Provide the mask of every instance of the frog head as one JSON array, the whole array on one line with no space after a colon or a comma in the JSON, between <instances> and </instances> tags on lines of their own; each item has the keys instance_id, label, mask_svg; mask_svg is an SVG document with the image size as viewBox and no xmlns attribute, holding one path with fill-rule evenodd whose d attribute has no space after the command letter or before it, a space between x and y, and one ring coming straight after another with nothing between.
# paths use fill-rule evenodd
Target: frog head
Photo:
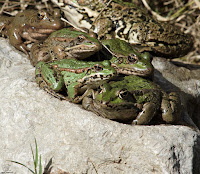
<instances>
[{"instance_id":1,"label":"frog head","mask_svg":"<svg viewBox=\"0 0 200 174\"><path fill-rule=\"evenodd\" d=\"M89 62L89 66L83 69L82 73L80 73L80 76L78 80L76 81L82 84L90 84L99 86L102 83L106 81L104 80L108 80L115 75L116 75L116 71L111 65L110 61L106 60L105 60L101 62Z\"/></svg>"},{"instance_id":2,"label":"frog head","mask_svg":"<svg viewBox=\"0 0 200 174\"><path fill-rule=\"evenodd\" d=\"M61 50L66 53L68 57L72 57L78 59L84 59L92 55L101 49L101 45L99 41L95 38L90 36L90 34L72 29L68 28L64 28L64 29L59 30L51 34L48 39L52 39L55 41L55 45L59 45L57 46L58 47L54 46L54 52L57 52ZM64 46L60 46L60 44L66 45ZM59 50L57 51L56 51L57 48Z\"/></svg>"},{"instance_id":3,"label":"frog head","mask_svg":"<svg viewBox=\"0 0 200 174\"><path fill-rule=\"evenodd\" d=\"M74 73L72 72L63 72L65 84L67 89L68 97L69 97L71 101L76 103L77 101L78 96L82 95L82 87L87 85L87 87L92 88L96 88L101 85L101 84L107 80L111 79L112 77L116 75L116 70L113 68L108 60L104 60L106 61L98 62L88 62L88 66L84 68L80 69Z\"/></svg>"},{"instance_id":4,"label":"frog head","mask_svg":"<svg viewBox=\"0 0 200 174\"><path fill-rule=\"evenodd\" d=\"M117 39L108 39L110 40L105 40L101 42L110 50L112 54L112 58L110 60L112 64L112 66L116 69L118 73L129 75L149 76L150 75L152 74L154 69L151 63L151 55L147 52L146 52L142 54L140 53L136 50L128 43L125 41Z\"/></svg>"},{"instance_id":5,"label":"frog head","mask_svg":"<svg viewBox=\"0 0 200 174\"><path fill-rule=\"evenodd\" d=\"M53 11L42 10L38 11L32 10L28 10L18 14L17 16L21 17L18 19L21 19L22 15L27 18L26 21L27 28L32 27L33 27L34 32L36 32L35 30L39 30L37 32L43 34L51 33L56 30L61 29L64 25L60 18L61 17L61 13L59 9L56 9ZM45 29L47 30L44 30Z\"/></svg>"},{"instance_id":6,"label":"frog head","mask_svg":"<svg viewBox=\"0 0 200 174\"><path fill-rule=\"evenodd\" d=\"M131 93L125 88L119 88L121 87L115 88L113 88L110 84L106 83L104 83L101 87L101 88L100 92L96 93L95 98L93 101L93 109L96 110L97 113L105 118L112 119L110 120L126 121L124 122L132 120L136 117L139 110Z\"/></svg>"}]
</instances>

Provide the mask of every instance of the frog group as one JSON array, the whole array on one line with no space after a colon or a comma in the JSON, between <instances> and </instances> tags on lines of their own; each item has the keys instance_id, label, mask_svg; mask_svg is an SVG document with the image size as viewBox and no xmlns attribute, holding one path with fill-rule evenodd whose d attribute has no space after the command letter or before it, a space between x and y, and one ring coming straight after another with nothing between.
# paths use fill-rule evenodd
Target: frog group
<instances>
[{"instance_id":1,"label":"frog group","mask_svg":"<svg viewBox=\"0 0 200 174\"><path fill-rule=\"evenodd\" d=\"M62 8L68 21L70 21L74 26L79 27L85 27L93 30L97 34L99 39L105 39L118 38L126 41L135 46L142 46L141 51L149 51L154 54L160 56L164 56L168 58L172 58L177 57L184 55L191 50L193 43L193 37L180 31L180 29L168 23L160 22L152 17L148 13L131 2L120 0L67 0L63 1L55 0L51 1L61 8Z\"/></svg>"},{"instance_id":2,"label":"frog group","mask_svg":"<svg viewBox=\"0 0 200 174\"><path fill-rule=\"evenodd\" d=\"M35 60L41 59L36 65L36 80L40 87L55 97L75 103L81 103L84 109L91 111L105 118L135 125L138 124L148 124L154 116L160 114L162 119L167 123L176 123L180 117L180 103L179 98L176 93L166 94L160 87L149 80L146 80L141 77L147 77L152 75L153 71L153 67L151 63L151 55L147 52L141 53L134 49L128 42L117 39L113 39L103 40L100 42L95 38L86 33L81 32L71 28L64 28L54 32L42 43L36 43L35 46L38 49L31 47L31 59ZM80 51L81 45L83 46L83 52ZM44 57L39 55L47 55ZM96 61L99 57L100 61ZM89 54L86 53L88 49Z\"/></svg>"},{"instance_id":3,"label":"frog group","mask_svg":"<svg viewBox=\"0 0 200 174\"><path fill-rule=\"evenodd\" d=\"M159 115L162 120L166 123L176 123L180 120L181 106L179 96L173 92L168 94L152 81L144 78L152 76L154 69L151 63L152 56L149 51L159 55L169 56L170 58L179 56L188 52L192 44L192 39L178 30L175 30L172 25L167 25L159 22L152 18L144 12L136 8L132 4L123 2L118 0L108 1L107 0L71 1L66 0L64 5L67 19L79 27L89 21L90 27L90 32L83 32L71 27L64 27L64 23L60 20L61 12L57 9L51 12L30 10L18 13L15 17L0 16L0 29L2 35L8 37L13 46L27 54L32 64L36 70L36 81L40 87L55 97L75 103L81 103L84 109L91 111L105 118L134 125L149 124L154 117ZM26 45L32 42L35 42L30 49ZM139 43L140 48L132 46ZM76 19L73 15L78 14Z\"/></svg>"}]
</instances>

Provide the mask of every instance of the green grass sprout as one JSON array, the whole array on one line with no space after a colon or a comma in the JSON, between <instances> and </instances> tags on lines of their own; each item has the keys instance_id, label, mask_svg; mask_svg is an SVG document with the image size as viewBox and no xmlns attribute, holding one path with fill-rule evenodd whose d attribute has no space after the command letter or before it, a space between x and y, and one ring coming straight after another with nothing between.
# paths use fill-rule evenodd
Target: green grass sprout
<instances>
[{"instance_id":1,"label":"green grass sprout","mask_svg":"<svg viewBox=\"0 0 200 174\"><path fill-rule=\"evenodd\" d=\"M16 161L11 160L7 160L9 161L23 166L28 169L31 173L36 174L42 174L42 169L41 158L41 154L39 157L39 161L38 159L38 153L37 142L35 138L35 156L34 153L31 145L31 149L34 165L34 171L30 168L24 164ZM36 169L39 168L39 171ZM39 162L39 165L38 163Z\"/></svg>"}]
</instances>

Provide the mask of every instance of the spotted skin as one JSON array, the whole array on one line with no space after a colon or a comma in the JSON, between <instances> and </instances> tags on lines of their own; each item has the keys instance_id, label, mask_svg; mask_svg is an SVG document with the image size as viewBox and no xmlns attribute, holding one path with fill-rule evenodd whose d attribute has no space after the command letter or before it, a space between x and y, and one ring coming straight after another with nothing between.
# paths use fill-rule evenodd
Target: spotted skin
<instances>
[{"instance_id":1,"label":"spotted skin","mask_svg":"<svg viewBox=\"0 0 200 174\"><path fill-rule=\"evenodd\" d=\"M112 0L111 2L108 0L76 0L72 1L70 0L66 0L62 7L65 9L67 19L76 26L81 27L86 27L91 28L94 32L98 34L99 39L105 39L118 38L126 41L134 45L138 45L144 47L139 51L151 51L153 54L166 57L171 58L182 56L188 53L191 49L193 45L193 38L190 34L185 34L178 28L173 25L167 24L169 23L160 22L153 18L145 11L134 5L133 3L123 2L119 0ZM73 17L75 14L77 17L75 20Z\"/></svg>"}]
</instances>

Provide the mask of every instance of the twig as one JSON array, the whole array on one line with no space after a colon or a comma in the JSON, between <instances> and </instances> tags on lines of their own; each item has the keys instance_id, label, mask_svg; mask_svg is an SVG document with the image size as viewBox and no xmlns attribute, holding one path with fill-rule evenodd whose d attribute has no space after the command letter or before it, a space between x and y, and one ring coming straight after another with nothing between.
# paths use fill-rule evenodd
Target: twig
<instances>
[{"instance_id":1,"label":"twig","mask_svg":"<svg viewBox=\"0 0 200 174\"><path fill-rule=\"evenodd\" d=\"M169 21L173 19L170 17L164 17L160 15L153 11L146 1L147 0L142 0L142 1L144 5L152 14L152 15L156 16L156 18L160 21L166 21L164 22Z\"/></svg>"},{"instance_id":2,"label":"twig","mask_svg":"<svg viewBox=\"0 0 200 174\"><path fill-rule=\"evenodd\" d=\"M156 18L160 21L169 21L173 20L179 16L190 6L195 2L193 1L199 1L197 0L196 0L189 2L183 7L176 12L172 15L169 17L164 17L158 14L154 11L153 11L146 1L147 0L142 0L142 1L144 5L152 14L152 15L156 16Z\"/></svg>"},{"instance_id":3,"label":"twig","mask_svg":"<svg viewBox=\"0 0 200 174\"><path fill-rule=\"evenodd\" d=\"M197 5L200 10L200 1L198 0L194 0L194 1Z\"/></svg>"},{"instance_id":4,"label":"twig","mask_svg":"<svg viewBox=\"0 0 200 174\"><path fill-rule=\"evenodd\" d=\"M0 11L0 13L1 15L3 11L5 6L8 5L8 1L10 0L6 0L2 7Z\"/></svg>"},{"instance_id":5,"label":"twig","mask_svg":"<svg viewBox=\"0 0 200 174\"><path fill-rule=\"evenodd\" d=\"M88 33L86 31L76 26L70 22L65 19L61 17L61 20L67 23L72 26L72 27L77 29L81 31L82 32Z\"/></svg>"}]
</instances>

